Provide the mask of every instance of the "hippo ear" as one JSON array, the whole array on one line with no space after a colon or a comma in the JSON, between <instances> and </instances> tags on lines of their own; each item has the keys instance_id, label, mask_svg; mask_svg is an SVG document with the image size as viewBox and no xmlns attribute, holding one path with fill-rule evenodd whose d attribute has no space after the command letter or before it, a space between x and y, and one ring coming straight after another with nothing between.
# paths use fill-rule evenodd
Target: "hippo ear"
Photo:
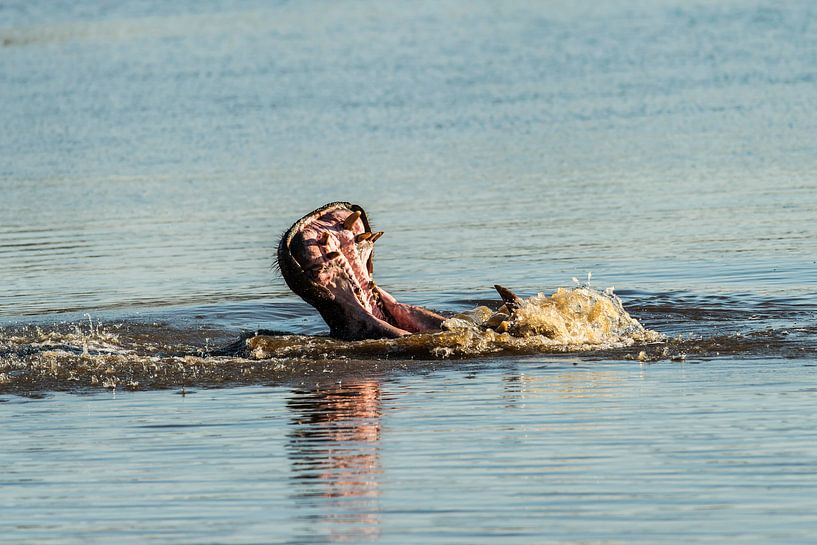
<instances>
[{"instance_id":1,"label":"hippo ear","mask_svg":"<svg viewBox=\"0 0 817 545\"><path fill-rule=\"evenodd\" d=\"M515 311L520 305L523 300L510 290L506 288L499 285L493 285L499 294L506 306L509 312Z\"/></svg>"}]
</instances>

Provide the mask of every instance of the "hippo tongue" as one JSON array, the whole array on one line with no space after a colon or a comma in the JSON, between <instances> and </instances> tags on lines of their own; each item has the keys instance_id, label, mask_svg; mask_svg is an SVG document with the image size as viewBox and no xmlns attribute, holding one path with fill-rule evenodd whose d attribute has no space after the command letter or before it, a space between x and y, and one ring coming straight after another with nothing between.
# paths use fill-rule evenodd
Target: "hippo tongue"
<instances>
[{"instance_id":1,"label":"hippo tongue","mask_svg":"<svg viewBox=\"0 0 817 545\"><path fill-rule=\"evenodd\" d=\"M318 310L329 326L332 336L349 339L392 337L439 329L444 317L423 308L401 303L373 282L373 258L374 244L384 233L371 231L365 212L360 206L339 202L328 204L298 220L283 236L278 249L278 263L285 280L291 289Z\"/></svg>"}]
</instances>

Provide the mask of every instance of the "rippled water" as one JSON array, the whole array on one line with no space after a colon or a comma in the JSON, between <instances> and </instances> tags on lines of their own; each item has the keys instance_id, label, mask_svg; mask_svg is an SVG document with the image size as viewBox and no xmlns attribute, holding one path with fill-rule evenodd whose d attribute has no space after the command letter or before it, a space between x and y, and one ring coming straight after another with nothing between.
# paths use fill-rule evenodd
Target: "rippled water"
<instances>
[{"instance_id":1,"label":"rippled water","mask_svg":"<svg viewBox=\"0 0 817 545\"><path fill-rule=\"evenodd\" d=\"M642 367L626 363L585 363L575 360L535 358L396 376L371 376L349 382L196 391L184 396L155 392L53 396L44 402L13 398L3 405L0 460L5 469L0 495L5 543L161 542L166 543L322 543L326 542L521 543L541 542L672 543L810 543L815 526L815 493L814 365L753 359Z\"/></svg>"},{"instance_id":2,"label":"rippled water","mask_svg":"<svg viewBox=\"0 0 817 545\"><path fill-rule=\"evenodd\" d=\"M0 3L0 383L1 440L0 527L4 543L495 542L808 543L816 530L812 402L817 333L817 9L812 1L622 2L428 2L394 3L140 2L135 4L20 2ZM526 297L591 279L594 288L614 287L628 312L663 340L566 354L502 353L455 360L344 347L319 337L328 330L314 311L289 291L272 266L277 237L303 214L334 199L360 203L384 237L377 242L376 280L402 301L429 306L450 315L497 301L492 285L500 282ZM295 356L257 359L223 349L256 328L288 332Z\"/></svg>"}]
</instances>

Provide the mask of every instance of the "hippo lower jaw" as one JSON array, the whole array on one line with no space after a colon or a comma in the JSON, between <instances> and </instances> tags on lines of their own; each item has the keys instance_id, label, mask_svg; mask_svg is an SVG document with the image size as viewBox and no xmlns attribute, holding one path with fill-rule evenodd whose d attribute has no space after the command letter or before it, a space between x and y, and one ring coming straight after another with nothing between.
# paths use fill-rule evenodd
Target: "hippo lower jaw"
<instances>
[{"instance_id":1,"label":"hippo lower jaw","mask_svg":"<svg viewBox=\"0 0 817 545\"><path fill-rule=\"evenodd\" d=\"M422 307L401 303L373 282L373 257L374 243L384 233L372 232L365 212L360 206L345 202L335 202L326 205L304 216L285 232L279 244L277 254L279 267L288 286L309 304L316 308L330 328L330 335L336 338L351 340L371 338L394 338L414 333L440 330L444 317Z\"/></svg>"}]
</instances>

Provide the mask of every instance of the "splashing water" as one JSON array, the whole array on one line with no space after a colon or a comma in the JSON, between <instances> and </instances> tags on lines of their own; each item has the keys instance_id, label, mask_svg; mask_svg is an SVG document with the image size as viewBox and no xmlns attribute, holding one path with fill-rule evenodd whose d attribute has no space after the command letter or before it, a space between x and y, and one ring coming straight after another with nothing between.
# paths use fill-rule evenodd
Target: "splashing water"
<instances>
[{"instance_id":1,"label":"splashing water","mask_svg":"<svg viewBox=\"0 0 817 545\"><path fill-rule=\"evenodd\" d=\"M560 288L549 297L541 293L521 301L519 307L508 316L508 332L511 337L533 340L535 344L543 342L548 346L578 349L615 347L629 345L636 341L647 342L661 340L657 332L647 330L623 308L622 301L609 290L601 292L585 286L573 289ZM481 323L477 320L486 314L484 306L472 314L476 325L490 324L493 314ZM453 330L460 324L447 323L446 327Z\"/></svg>"},{"instance_id":2,"label":"splashing water","mask_svg":"<svg viewBox=\"0 0 817 545\"><path fill-rule=\"evenodd\" d=\"M381 339L357 341L338 341L330 338L314 337L306 341L300 336L257 336L246 340L250 358L263 359L274 357L317 357L321 355L350 356L358 357L383 355L433 358L472 357L489 354L506 353L525 354L543 352L559 352L617 348L629 346L636 342L658 342L662 337L659 333L646 329L626 312L619 298L610 291L600 292L586 285L572 289L560 288L549 297L541 293L521 301L519 307L510 313L504 304L496 313L484 305L445 320L442 332L416 334L395 339Z\"/></svg>"},{"instance_id":3,"label":"splashing water","mask_svg":"<svg viewBox=\"0 0 817 545\"><path fill-rule=\"evenodd\" d=\"M664 324L671 331L706 323L706 333L678 335L671 338L645 327L627 312L611 287L601 292L585 283L572 288L559 288L550 295L540 294L492 309L482 305L448 318L439 332L410 335L396 339L341 341L329 337L298 334L254 335L236 340L237 331L201 327L176 327L160 322L126 322L102 324L94 321L0 328L0 392L34 393L48 390L182 388L193 386L319 380L344 376L369 376L392 368L408 370L440 366L439 360L573 352L584 352L591 358L631 359L644 363L664 360L683 361L688 357L717 357L724 354L747 354L797 358L814 353L815 332L810 307L793 318L790 307L766 309L769 319L785 315L788 325L775 328L765 321L760 329L737 329L731 323L736 311L691 308L682 300L668 306L661 300L639 304L645 319Z\"/></svg>"}]
</instances>

